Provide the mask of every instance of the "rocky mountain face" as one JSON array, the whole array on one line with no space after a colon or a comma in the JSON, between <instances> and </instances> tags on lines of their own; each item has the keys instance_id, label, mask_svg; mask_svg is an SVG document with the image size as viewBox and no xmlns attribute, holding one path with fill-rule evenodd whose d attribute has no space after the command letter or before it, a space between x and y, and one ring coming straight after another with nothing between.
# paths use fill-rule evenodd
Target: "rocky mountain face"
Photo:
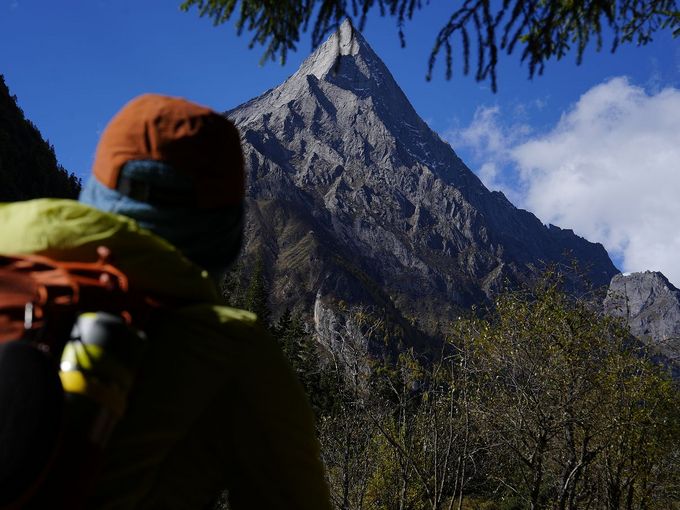
<instances>
[{"instance_id":1,"label":"rocky mountain face","mask_svg":"<svg viewBox=\"0 0 680 510\"><path fill-rule=\"evenodd\" d=\"M605 309L609 314L624 318L628 322L632 334L649 346L657 353L674 362L680 376L680 291L676 288L659 272L646 271L632 274L620 274L613 277L604 303Z\"/></svg>"},{"instance_id":2,"label":"rocky mountain face","mask_svg":"<svg viewBox=\"0 0 680 510\"><path fill-rule=\"evenodd\" d=\"M76 176L67 172L57 161L52 147L44 140L36 127L27 119L17 104L17 98L11 94L0 74L0 202L46 197L76 198L80 188L80 182Z\"/></svg>"},{"instance_id":3,"label":"rocky mountain face","mask_svg":"<svg viewBox=\"0 0 680 510\"><path fill-rule=\"evenodd\" d=\"M418 115L381 60L360 34L346 23L325 44L318 48L286 82L227 113L242 132L247 165L250 170L246 256L262 255L268 269L275 305L283 307L300 302L315 306L318 324L329 322L323 317L331 302L367 305L434 333L438 323L454 318L457 310L485 301L507 282L516 283L536 275L547 263L570 264L575 259L596 286L606 285L617 271L603 248L556 226L545 227L532 213L515 208L501 192L490 192L444 141Z\"/></svg>"}]
</instances>

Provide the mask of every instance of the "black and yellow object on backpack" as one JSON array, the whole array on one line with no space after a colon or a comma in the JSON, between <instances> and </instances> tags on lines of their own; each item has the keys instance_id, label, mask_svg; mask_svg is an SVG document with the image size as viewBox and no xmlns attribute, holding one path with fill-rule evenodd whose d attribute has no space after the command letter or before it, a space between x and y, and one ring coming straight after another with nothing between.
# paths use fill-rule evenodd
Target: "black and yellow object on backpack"
<instances>
[{"instance_id":1,"label":"black and yellow object on backpack","mask_svg":"<svg viewBox=\"0 0 680 510\"><path fill-rule=\"evenodd\" d=\"M78 430L87 436L94 445L105 446L116 423L124 414L128 394L132 386L143 353L146 340L144 333L132 327L121 316L104 312L89 312L78 316L69 341L65 346L61 358L59 374L68 406L66 418L69 422L69 428Z\"/></svg>"}]
</instances>

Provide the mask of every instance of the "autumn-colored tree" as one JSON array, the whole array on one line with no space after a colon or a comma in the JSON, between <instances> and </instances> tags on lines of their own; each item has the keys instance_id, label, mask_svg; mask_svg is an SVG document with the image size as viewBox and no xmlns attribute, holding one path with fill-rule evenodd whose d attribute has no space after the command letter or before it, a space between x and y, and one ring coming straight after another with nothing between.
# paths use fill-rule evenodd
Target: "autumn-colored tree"
<instances>
[{"instance_id":1,"label":"autumn-colored tree","mask_svg":"<svg viewBox=\"0 0 680 510\"><path fill-rule=\"evenodd\" d=\"M323 367L325 386L333 391L329 403L320 419L319 428L323 459L326 466L332 500L339 510L360 510L372 508L367 497L370 480L376 469L376 463L380 453L376 443L376 432L369 410L370 405L369 368L373 362L365 348L367 339L374 331L360 328L352 313L348 320L332 331L334 336L329 345L328 358Z\"/></svg>"},{"instance_id":2,"label":"autumn-colored tree","mask_svg":"<svg viewBox=\"0 0 680 510\"><path fill-rule=\"evenodd\" d=\"M499 491L520 498L528 508L576 509L581 508L671 508L667 494L670 473L678 472L677 457L678 439L677 412L678 392L667 374L644 359L643 353L636 351L627 331L617 320L603 316L590 303L572 298L561 292L558 281L549 277L532 291L511 292L497 299L495 315L489 320L474 319L459 324L458 338L468 342L464 354L470 376L476 382L473 415L485 442L498 460L487 476L498 484Z\"/></svg>"}]
</instances>

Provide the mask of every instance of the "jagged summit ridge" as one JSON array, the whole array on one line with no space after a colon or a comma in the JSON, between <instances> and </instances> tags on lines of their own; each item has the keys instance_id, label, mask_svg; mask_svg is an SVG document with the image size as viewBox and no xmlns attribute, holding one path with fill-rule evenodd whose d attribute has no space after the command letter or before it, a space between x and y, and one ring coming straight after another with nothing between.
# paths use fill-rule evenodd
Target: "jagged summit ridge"
<instances>
[{"instance_id":1,"label":"jagged summit ridge","mask_svg":"<svg viewBox=\"0 0 680 510\"><path fill-rule=\"evenodd\" d=\"M290 91L299 89L294 84L301 85L313 76L318 80L325 80L331 82L342 83L347 89L360 94L370 89L374 92L379 88L386 85L391 89L397 89L406 101L406 96L401 92L392 75L382 61L375 53L359 31L353 28L347 19L336 31L303 62L298 70L285 82L274 90Z\"/></svg>"},{"instance_id":2,"label":"jagged summit ridge","mask_svg":"<svg viewBox=\"0 0 680 510\"><path fill-rule=\"evenodd\" d=\"M376 142L398 140L398 146L389 148L392 155L398 152L450 182L462 187L483 188L481 181L464 166L450 146L421 119L385 65L358 31L345 21L331 37L305 60L297 71L279 86L227 113L235 121L244 128L260 125L263 110L273 114L267 120L267 124L284 123L281 118L292 112L296 117L298 113L304 118L312 114L311 130L320 125L334 124L344 132L358 131L361 127L370 131L363 134L372 147Z\"/></svg>"},{"instance_id":3,"label":"jagged summit ridge","mask_svg":"<svg viewBox=\"0 0 680 510\"><path fill-rule=\"evenodd\" d=\"M480 303L508 280L519 281L536 273L547 262L569 263L574 258L590 270L595 284L606 284L616 271L601 245L595 245L556 227L547 229L533 214L515 208L501 193L491 193L436 133L420 118L383 63L357 31L349 43L346 25L313 53L289 79L277 87L227 113L241 130L250 177L248 192L252 214L247 251L265 250L271 265L277 298L290 305L302 295L312 303L317 295L334 295L348 302L359 301L395 306L402 314L446 317L455 307Z\"/></svg>"},{"instance_id":4,"label":"jagged summit ridge","mask_svg":"<svg viewBox=\"0 0 680 510\"><path fill-rule=\"evenodd\" d=\"M367 44L360 33L354 29L349 21L345 20L337 31L332 34L328 40L324 43L309 57L305 60L299 69L295 74L301 76L313 75L322 80L329 72L334 72L338 59L344 56L355 56L360 53L362 48L368 48Z\"/></svg>"}]
</instances>

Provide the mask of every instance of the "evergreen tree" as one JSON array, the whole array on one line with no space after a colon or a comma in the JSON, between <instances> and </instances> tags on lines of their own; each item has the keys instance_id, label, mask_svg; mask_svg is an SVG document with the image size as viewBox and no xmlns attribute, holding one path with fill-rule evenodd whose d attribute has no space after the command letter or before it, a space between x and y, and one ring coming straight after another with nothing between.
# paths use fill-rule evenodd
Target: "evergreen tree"
<instances>
[{"instance_id":1,"label":"evergreen tree","mask_svg":"<svg viewBox=\"0 0 680 510\"><path fill-rule=\"evenodd\" d=\"M574 0L566 1L527 0L506 0L502 2L469 0L452 4L451 14L436 33L429 59L427 79L431 77L437 57L444 52L447 80L452 76L453 44L460 42L463 72L469 74L471 55L478 57L475 76L478 81L489 80L494 91L497 87L496 66L502 53L509 55L516 49L521 52L521 59L528 62L530 77L543 72L546 62L551 59L561 59L573 49L579 65L587 47L594 44L599 51L603 44L603 27L609 27L613 34L611 50L615 51L621 43L648 44L658 30L671 30L674 36L680 35L680 14L675 0L619 0L611 1ZM404 27L407 20L430 3L418 0L321 0L264 2L257 0L243 0L237 10L238 0L185 0L180 7L186 11L195 6L201 16L208 16L216 25L226 22L237 12L236 26L240 34L245 27L254 34L250 45L260 44L266 46L263 59L279 57L284 63L289 50L295 50L302 30L313 24L312 45L318 46L327 34L346 18L356 20L361 30L370 12L378 11L382 15L388 14L396 19L401 45L405 45Z\"/></svg>"},{"instance_id":2,"label":"evergreen tree","mask_svg":"<svg viewBox=\"0 0 680 510\"><path fill-rule=\"evenodd\" d=\"M244 308L254 313L258 316L262 323L269 327L270 323L271 311L268 304L269 292L269 285L265 273L263 259L260 254L255 263L245 295Z\"/></svg>"},{"instance_id":3,"label":"evergreen tree","mask_svg":"<svg viewBox=\"0 0 680 510\"><path fill-rule=\"evenodd\" d=\"M287 335L290 329L292 322L292 315L290 309L286 308L274 327L273 330L273 335L282 345L284 352L288 352L287 348L283 344L283 340Z\"/></svg>"},{"instance_id":4,"label":"evergreen tree","mask_svg":"<svg viewBox=\"0 0 680 510\"><path fill-rule=\"evenodd\" d=\"M302 314L298 312L294 313L286 309L273 328L273 334L280 344L298 378L303 386L317 418L320 419L335 412L333 409L337 402L339 390L338 374L331 370L324 362L320 346L313 334L308 331Z\"/></svg>"},{"instance_id":5,"label":"evergreen tree","mask_svg":"<svg viewBox=\"0 0 680 510\"><path fill-rule=\"evenodd\" d=\"M223 297L228 305L235 308L244 308L245 299L243 285L243 276L244 268L243 264L239 259L227 273L221 283L221 289Z\"/></svg>"}]
</instances>

